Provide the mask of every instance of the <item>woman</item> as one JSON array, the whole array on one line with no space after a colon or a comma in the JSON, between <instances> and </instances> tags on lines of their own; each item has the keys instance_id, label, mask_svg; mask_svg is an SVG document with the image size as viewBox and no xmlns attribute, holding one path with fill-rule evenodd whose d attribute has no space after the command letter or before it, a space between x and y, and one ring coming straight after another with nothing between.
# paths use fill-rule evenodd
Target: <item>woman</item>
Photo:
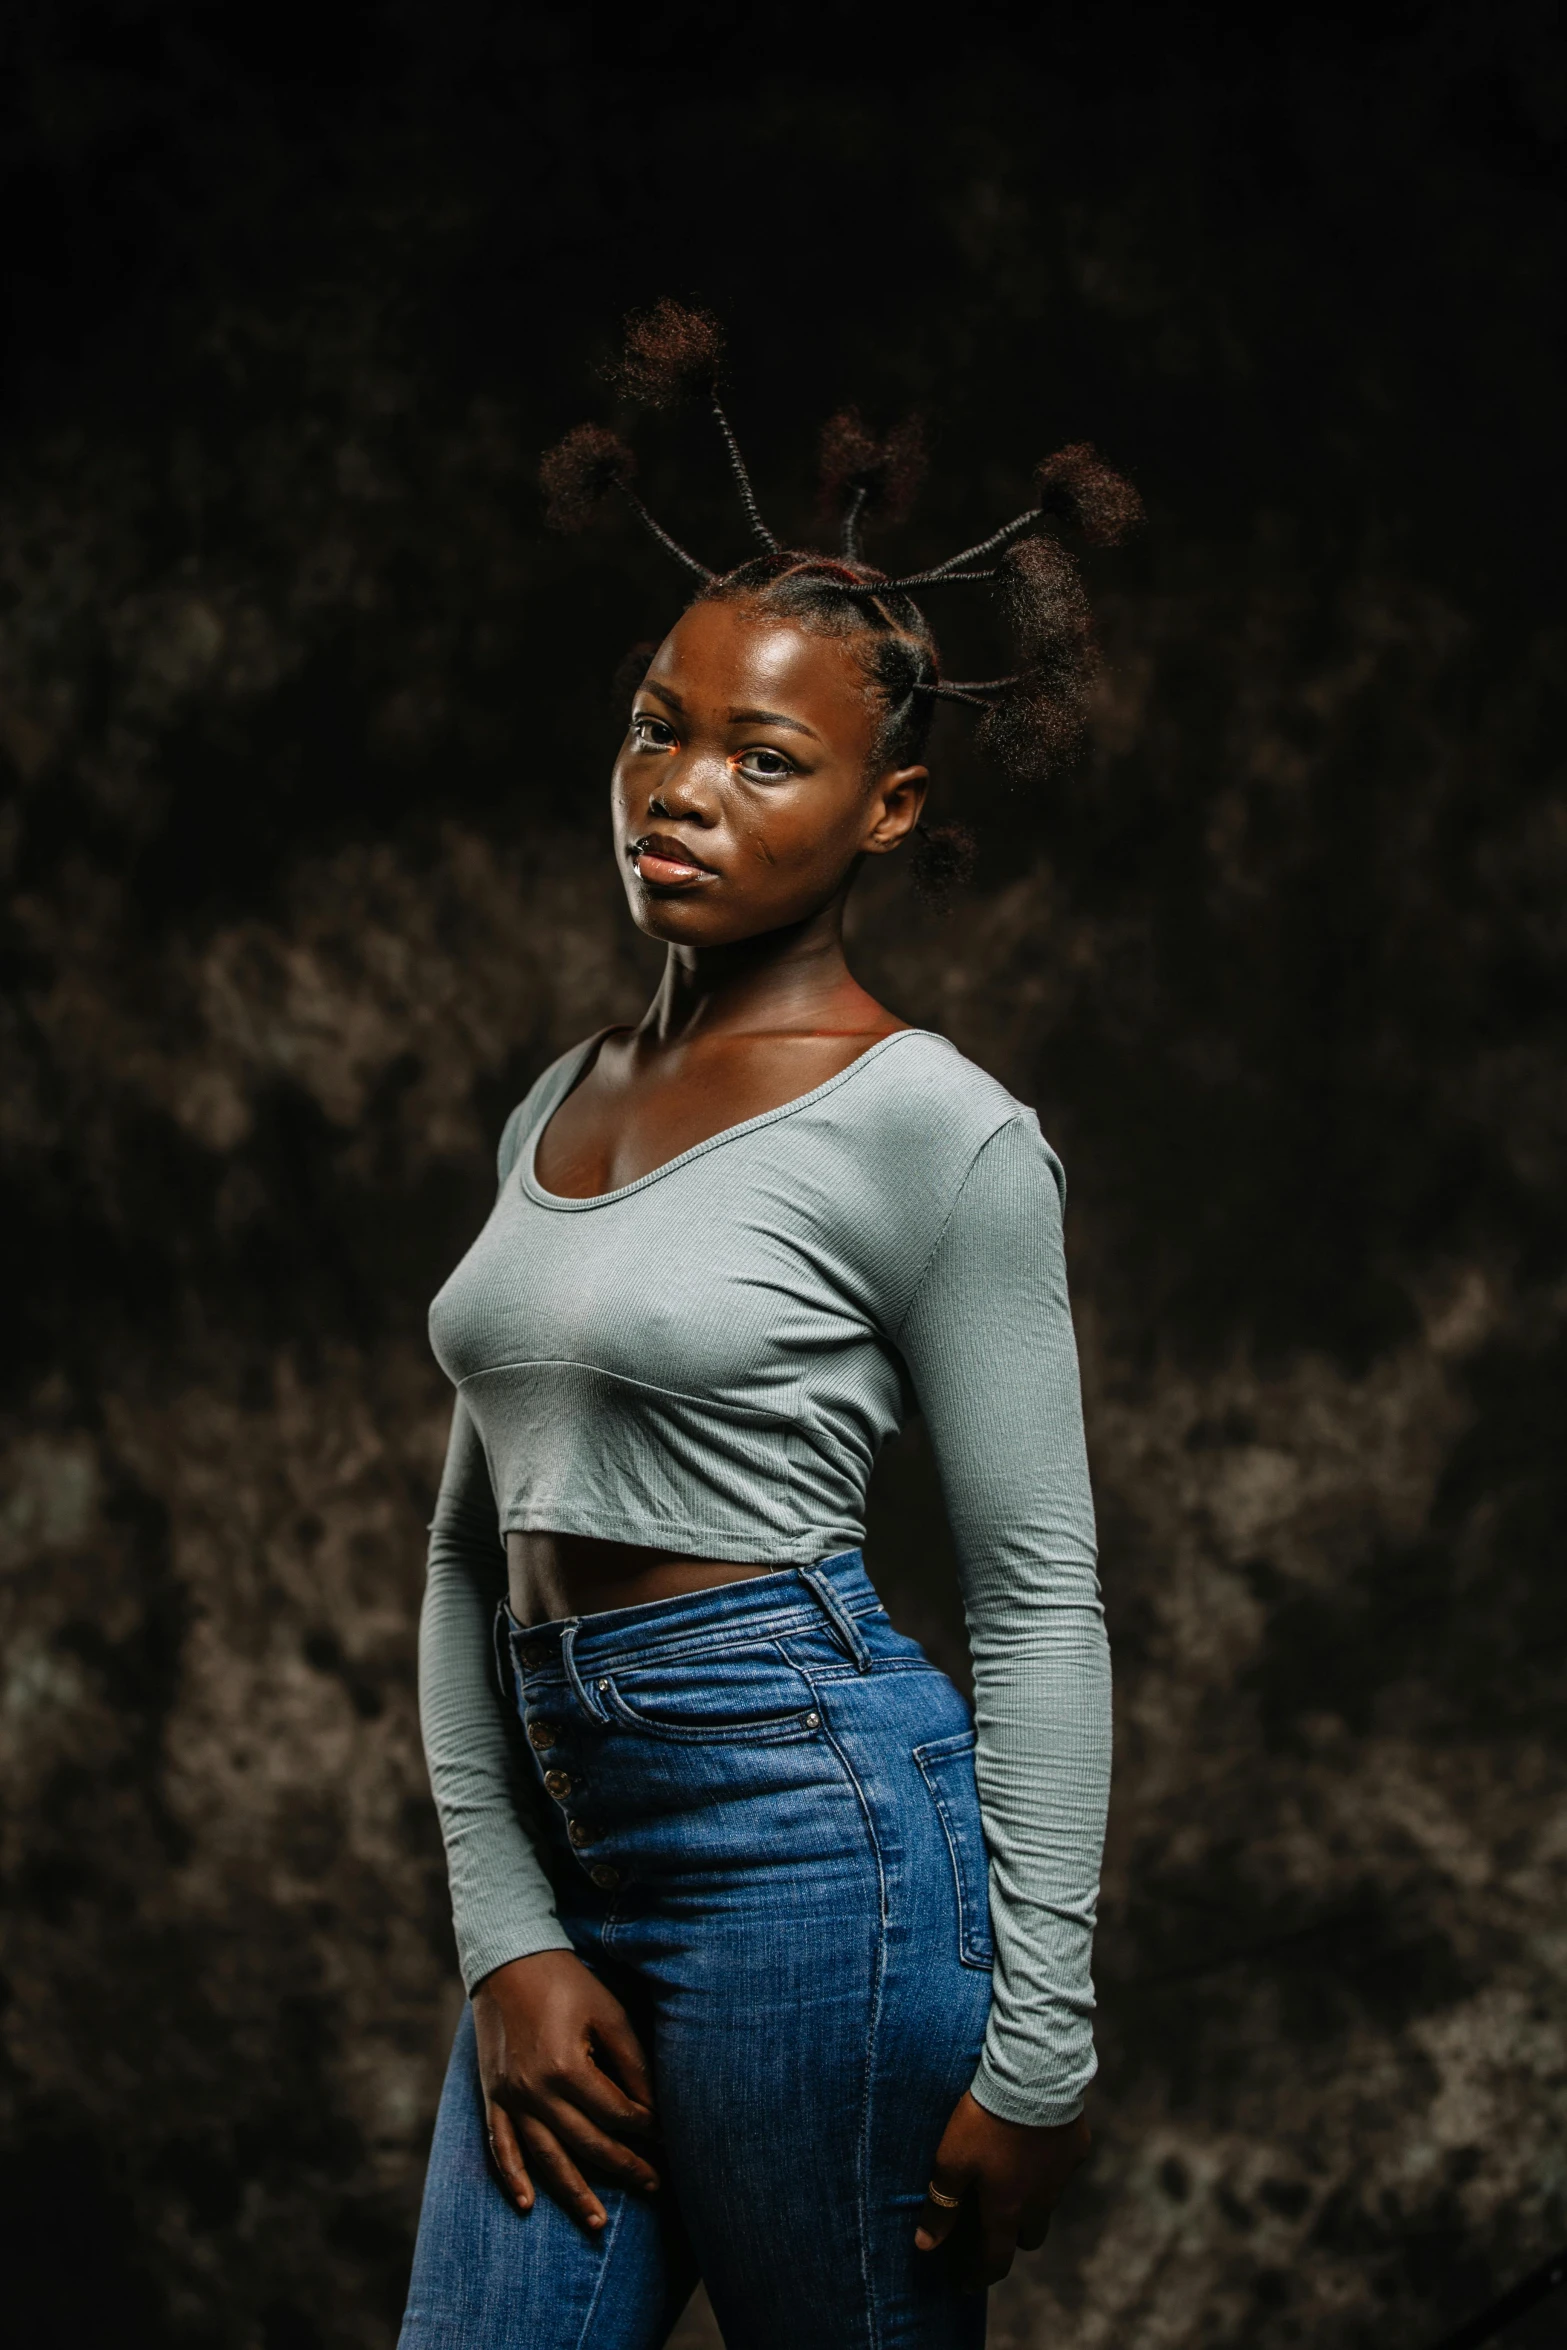
<instances>
[{"instance_id":1,"label":"woman","mask_svg":"<svg viewBox=\"0 0 1567 2350\"><path fill-rule=\"evenodd\" d=\"M1044 467L1041 504L934 577L1001 577L1029 659L1023 674L979 688L945 686L918 606L859 558L858 526L910 471L908 440L877 448L850 417L829 428L828 473L849 503L841 558L788 553L766 532L717 399L713 402L762 554L720 578L673 545L630 492L630 454L588 426L545 463L556 518L579 521L605 488L620 489L701 585L643 675L612 783L614 842L634 921L668 948L663 981L639 1026L591 1037L549 1068L505 1126L492 1217L432 1307L432 1339L459 1395L432 1537L420 1660L423 1716L468 1990L432 2152L403 2344L630 2350L662 2342L700 2273L730 2347L977 2344L986 2285L1044 2236L1053 2203L1088 2147L1091 1937L1108 1773L1108 1673L1061 1238L1061 1172L1032 1115L937 1035L906 1025L858 986L843 957L842 910L858 865L923 835L924 741L936 697L975 699L1013 762L1060 750L1090 666L1084 603L1049 516L1118 536L1136 501L1085 449ZM888 1621L860 1561L864 1491L877 1449L915 1401L927 1418L961 1564L977 1689L977 1736L958 1693ZM627 379L655 399L717 362L711 323L667 304L633 329Z\"/></svg>"}]
</instances>

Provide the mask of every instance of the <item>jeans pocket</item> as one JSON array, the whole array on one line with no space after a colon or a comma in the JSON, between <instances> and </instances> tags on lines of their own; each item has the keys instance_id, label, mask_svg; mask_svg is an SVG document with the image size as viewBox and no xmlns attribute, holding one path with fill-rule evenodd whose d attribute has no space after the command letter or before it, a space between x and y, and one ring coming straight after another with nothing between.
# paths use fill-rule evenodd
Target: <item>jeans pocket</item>
<instances>
[{"instance_id":1,"label":"jeans pocket","mask_svg":"<svg viewBox=\"0 0 1567 2350\"><path fill-rule=\"evenodd\" d=\"M624 1725L670 1741L764 1743L812 1737L821 1727L808 1681L776 1654L751 1653L675 1661L616 1673L595 1684L601 1703Z\"/></svg>"},{"instance_id":2,"label":"jeans pocket","mask_svg":"<svg viewBox=\"0 0 1567 2350\"><path fill-rule=\"evenodd\" d=\"M994 1954L989 1922L988 1859L981 1822L974 1769L975 1733L968 1729L958 1735L926 1743L913 1749L913 1757L933 1798L944 1831L954 1870L959 1924L959 1956L967 1966L990 1969Z\"/></svg>"}]
</instances>

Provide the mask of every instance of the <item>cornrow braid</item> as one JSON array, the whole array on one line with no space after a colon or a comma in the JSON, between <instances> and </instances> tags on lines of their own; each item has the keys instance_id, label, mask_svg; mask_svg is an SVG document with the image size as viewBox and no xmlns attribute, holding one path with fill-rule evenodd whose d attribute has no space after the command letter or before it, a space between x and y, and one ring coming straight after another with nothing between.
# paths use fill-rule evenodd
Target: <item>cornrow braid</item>
<instances>
[{"instance_id":1,"label":"cornrow braid","mask_svg":"<svg viewBox=\"0 0 1567 2350\"><path fill-rule=\"evenodd\" d=\"M957 570L945 566L928 572L903 576L881 583L905 592L935 585L960 584L977 584L991 581L1001 576L999 567L977 570ZM858 583L846 588L845 592L853 594L871 594L876 592L875 583Z\"/></svg>"},{"instance_id":2,"label":"cornrow braid","mask_svg":"<svg viewBox=\"0 0 1567 2350\"><path fill-rule=\"evenodd\" d=\"M745 515L756 539L771 553L780 544L762 517L746 464L717 389L724 348L723 330L709 313L677 303L665 297L644 313L633 313L626 323L624 346L619 363L610 371L612 379L629 398L656 409L674 406L695 392L706 396L726 452Z\"/></svg>"},{"instance_id":3,"label":"cornrow braid","mask_svg":"<svg viewBox=\"0 0 1567 2350\"><path fill-rule=\"evenodd\" d=\"M824 428L820 458L824 506L838 513L838 554L787 548L767 525L717 386L724 336L709 314L666 299L628 320L624 353L613 379L630 398L660 408L695 392L704 396L716 423L748 529L763 551L720 573L703 563L663 529L632 486L636 461L627 445L601 426L578 425L540 464L549 522L561 530L581 529L611 492L622 500L652 537L697 583L695 600L744 600L825 633L852 637L880 713L874 756L885 766L919 763L939 700L980 710L980 739L1016 780L1038 781L1060 767L1080 740L1098 660L1090 610L1076 562L1059 533L1063 527L1092 546L1117 544L1143 517L1137 491L1083 442L1060 448L1036 467L1037 501L979 541L923 571L890 576L865 561L860 543L867 524L903 519L925 463L917 419L878 438L853 408L839 412ZM961 682L942 677L935 638L913 591L993 585L1021 659L1013 673ZM973 845L961 827L918 828L916 855L927 887L939 898L967 868Z\"/></svg>"},{"instance_id":4,"label":"cornrow braid","mask_svg":"<svg viewBox=\"0 0 1567 2350\"><path fill-rule=\"evenodd\" d=\"M987 681L953 681L939 680L921 683L914 690L939 698L956 700L984 710L990 709L993 698L1022 682L1021 672L1005 677Z\"/></svg>"},{"instance_id":5,"label":"cornrow braid","mask_svg":"<svg viewBox=\"0 0 1567 2350\"><path fill-rule=\"evenodd\" d=\"M746 465L728 418L715 389L710 395L710 404L727 452L744 511L753 533L767 551L778 552L780 543L762 517Z\"/></svg>"},{"instance_id":6,"label":"cornrow braid","mask_svg":"<svg viewBox=\"0 0 1567 2350\"><path fill-rule=\"evenodd\" d=\"M657 521L637 494L620 484L622 496L649 534L686 570L704 583L712 581L716 574L677 542Z\"/></svg>"}]
</instances>

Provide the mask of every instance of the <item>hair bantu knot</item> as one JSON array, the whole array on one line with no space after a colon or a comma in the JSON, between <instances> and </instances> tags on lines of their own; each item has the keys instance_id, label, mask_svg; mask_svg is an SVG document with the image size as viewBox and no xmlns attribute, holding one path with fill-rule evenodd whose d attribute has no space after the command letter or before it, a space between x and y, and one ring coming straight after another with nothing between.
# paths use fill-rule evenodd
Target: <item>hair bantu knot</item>
<instances>
[{"instance_id":1,"label":"hair bantu knot","mask_svg":"<svg viewBox=\"0 0 1567 2350\"><path fill-rule=\"evenodd\" d=\"M921 822L915 826L911 873L916 893L937 912L948 912L952 893L971 879L976 860L977 845L972 830L959 822L930 827Z\"/></svg>"},{"instance_id":2,"label":"hair bantu knot","mask_svg":"<svg viewBox=\"0 0 1567 2350\"><path fill-rule=\"evenodd\" d=\"M1018 541L1007 551L1001 566L1003 604L1023 654L1024 668L1013 680L995 681L979 731L982 744L995 753L1016 781L1039 782L1067 761L1080 740L1099 663L1088 599L1072 555L1051 535L1044 533Z\"/></svg>"},{"instance_id":3,"label":"hair bantu knot","mask_svg":"<svg viewBox=\"0 0 1567 2350\"><path fill-rule=\"evenodd\" d=\"M1088 599L1077 566L1068 551L1051 535L1043 534L1018 541L1005 554L1001 566L1003 608L1027 660L1069 644L1084 648L1091 639L1092 620Z\"/></svg>"},{"instance_id":4,"label":"hair bantu knot","mask_svg":"<svg viewBox=\"0 0 1567 2350\"><path fill-rule=\"evenodd\" d=\"M550 527L565 533L585 528L599 504L612 489L626 489L635 477L635 455L611 430L586 423L573 428L557 446L545 454L540 463L540 480L546 499L546 518Z\"/></svg>"},{"instance_id":5,"label":"hair bantu knot","mask_svg":"<svg viewBox=\"0 0 1567 2350\"><path fill-rule=\"evenodd\" d=\"M824 502L829 509L844 508L843 552L856 557L860 524L873 517L891 522L902 520L910 510L925 469L923 430L919 419L911 416L882 439L869 432L856 408L845 409L830 419L822 432L820 476Z\"/></svg>"},{"instance_id":6,"label":"hair bantu knot","mask_svg":"<svg viewBox=\"0 0 1567 2350\"><path fill-rule=\"evenodd\" d=\"M836 413L821 429L820 478L824 499L837 500L879 465L883 445L864 425L858 409L852 407Z\"/></svg>"},{"instance_id":7,"label":"hair bantu knot","mask_svg":"<svg viewBox=\"0 0 1567 2350\"><path fill-rule=\"evenodd\" d=\"M1036 472L1042 510L1069 518L1091 545L1117 544L1145 518L1141 499L1131 483L1104 463L1090 443L1068 444L1041 463Z\"/></svg>"},{"instance_id":8,"label":"hair bantu knot","mask_svg":"<svg viewBox=\"0 0 1567 2350\"><path fill-rule=\"evenodd\" d=\"M1068 763L1081 742L1086 722L1090 692L1098 667L1092 648L1061 643L1047 650L1005 693L997 696L977 729L981 744L998 758L1013 780L1030 784L1044 781Z\"/></svg>"},{"instance_id":9,"label":"hair bantu knot","mask_svg":"<svg viewBox=\"0 0 1567 2350\"><path fill-rule=\"evenodd\" d=\"M718 322L707 313L664 297L646 312L627 319L623 356L615 378L629 397L654 408L671 406L692 390L711 391L723 355L723 334Z\"/></svg>"}]
</instances>

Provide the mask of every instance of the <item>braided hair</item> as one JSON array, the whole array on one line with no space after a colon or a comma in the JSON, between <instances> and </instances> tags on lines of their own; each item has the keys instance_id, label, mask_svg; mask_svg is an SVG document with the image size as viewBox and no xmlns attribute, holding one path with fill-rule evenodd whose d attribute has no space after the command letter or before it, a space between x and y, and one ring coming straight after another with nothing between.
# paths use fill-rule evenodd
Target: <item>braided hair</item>
<instances>
[{"instance_id":1,"label":"braided hair","mask_svg":"<svg viewBox=\"0 0 1567 2350\"><path fill-rule=\"evenodd\" d=\"M1099 659L1086 592L1062 527L1093 545L1116 544L1143 516L1137 492L1084 442L1062 448L1035 468L1035 503L974 545L923 572L891 577L865 561L861 541L868 523L901 521L909 509L925 466L919 426L912 421L878 438L852 408L832 417L821 438L823 508L838 519L837 553L785 547L767 526L717 387L723 350L722 329L706 313L665 300L629 320L617 384L633 400L663 408L695 392L709 403L757 552L722 574L711 569L670 536L635 492L635 455L618 435L594 423L576 426L541 462L541 481L552 528L582 529L606 497L617 494L694 584L690 602L742 600L811 629L852 639L880 713L874 756L881 767L920 763L938 700L978 709L980 740L1016 782L1038 783L1065 763L1080 742ZM935 636L913 592L969 584L994 588L1019 656L1010 675L954 682L942 675ZM941 901L972 864L973 838L961 825L916 828L915 878L923 893Z\"/></svg>"}]
</instances>

